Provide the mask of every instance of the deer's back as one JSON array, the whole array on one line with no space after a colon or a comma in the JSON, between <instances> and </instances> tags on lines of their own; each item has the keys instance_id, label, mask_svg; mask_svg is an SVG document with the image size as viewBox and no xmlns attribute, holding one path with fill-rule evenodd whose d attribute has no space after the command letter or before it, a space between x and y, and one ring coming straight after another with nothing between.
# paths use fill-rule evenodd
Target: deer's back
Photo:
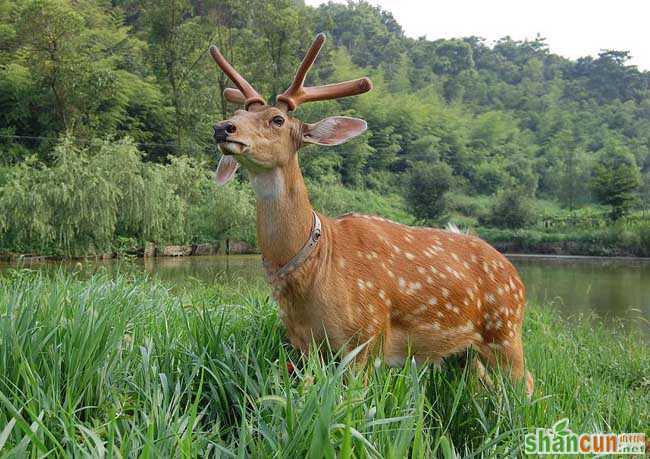
<instances>
[{"instance_id":1,"label":"deer's back","mask_svg":"<svg viewBox=\"0 0 650 459\"><path fill-rule=\"evenodd\" d=\"M428 333L470 335L484 343L507 344L509 339L519 336L525 300L524 287L514 267L505 257L488 244L475 236L452 231L422 227L409 227L378 217L349 214L332 221L331 261L340 293L344 289L336 308L347 310L349 333L361 333L361 338L369 338L389 328L409 334Z\"/></svg>"}]
</instances>

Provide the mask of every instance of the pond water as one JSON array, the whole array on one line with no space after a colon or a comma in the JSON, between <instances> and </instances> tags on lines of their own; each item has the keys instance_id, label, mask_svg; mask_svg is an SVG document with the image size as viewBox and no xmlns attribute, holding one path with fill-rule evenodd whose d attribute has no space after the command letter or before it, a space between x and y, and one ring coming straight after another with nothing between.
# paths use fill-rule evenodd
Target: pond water
<instances>
[{"instance_id":1,"label":"pond water","mask_svg":"<svg viewBox=\"0 0 650 459\"><path fill-rule=\"evenodd\" d=\"M566 317L594 313L606 323L613 323L621 318L627 326L640 328L650 336L650 259L617 259L578 257L511 255L510 259L517 268L526 286L529 303L548 305ZM81 265L84 271L91 272L103 267L116 271L136 269L146 271L171 286L179 287L194 281L228 283L245 281L266 288L260 258L256 255L239 256L217 256L138 259L131 261L114 260L104 261L84 261ZM48 270L60 268L79 269L79 262L33 264L25 267ZM0 264L0 271L11 266Z\"/></svg>"}]
</instances>

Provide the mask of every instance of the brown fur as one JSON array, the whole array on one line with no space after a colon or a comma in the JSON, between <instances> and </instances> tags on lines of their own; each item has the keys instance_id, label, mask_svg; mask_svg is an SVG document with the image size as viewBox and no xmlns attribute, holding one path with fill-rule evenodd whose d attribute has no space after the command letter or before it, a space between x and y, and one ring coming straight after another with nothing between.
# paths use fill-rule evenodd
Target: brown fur
<instances>
[{"instance_id":1,"label":"brown fur","mask_svg":"<svg viewBox=\"0 0 650 459\"><path fill-rule=\"evenodd\" d=\"M474 236L438 229L406 226L377 217L352 214L333 219L321 216L323 231L321 239L309 259L297 270L281 281L271 274L289 261L306 242L312 224L311 207L298 162L297 149L306 140L311 127L273 107L265 107L254 112L238 111L230 121L238 127L233 139L246 145L228 149L249 172L257 197L257 223L258 239L284 323L292 346L308 353L311 341L322 342L326 337L334 348L351 347L369 340L377 342L388 364L398 365L411 354L420 362L435 362L470 347L475 348L484 361L494 367L500 360L510 367L513 378L520 379L526 375L528 391L532 393L533 378L525 371L522 343L522 323L524 315L525 289L515 269L508 260L485 242ZM273 126L273 116L282 116L287 120L282 127Z\"/></svg>"}]
</instances>

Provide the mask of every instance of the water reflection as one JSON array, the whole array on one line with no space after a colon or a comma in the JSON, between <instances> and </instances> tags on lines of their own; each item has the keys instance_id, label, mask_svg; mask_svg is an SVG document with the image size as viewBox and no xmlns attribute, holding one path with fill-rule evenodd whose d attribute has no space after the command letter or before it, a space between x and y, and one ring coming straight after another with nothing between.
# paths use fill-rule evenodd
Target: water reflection
<instances>
[{"instance_id":1,"label":"water reflection","mask_svg":"<svg viewBox=\"0 0 650 459\"><path fill-rule=\"evenodd\" d=\"M605 320L616 318L636 318L647 327L650 316L650 261L639 259L618 259L512 256L511 259L517 268L527 288L529 300L538 303L555 303L559 309L566 313L587 313L594 312Z\"/></svg>"},{"instance_id":2,"label":"water reflection","mask_svg":"<svg viewBox=\"0 0 650 459\"><path fill-rule=\"evenodd\" d=\"M605 321L621 318L650 333L650 260L634 259L614 259L525 256L512 255L511 259L519 271L527 287L528 300L536 304L550 304L566 316L595 313ZM49 270L64 269L74 269L88 275L103 267L112 272L125 272L143 270L172 286L179 288L189 283L199 281L210 283L239 283L243 281L267 289L259 256L253 255L237 256L217 256L137 259L128 261L122 260L44 263L27 266L33 269ZM10 265L0 263L0 271Z\"/></svg>"}]
</instances>

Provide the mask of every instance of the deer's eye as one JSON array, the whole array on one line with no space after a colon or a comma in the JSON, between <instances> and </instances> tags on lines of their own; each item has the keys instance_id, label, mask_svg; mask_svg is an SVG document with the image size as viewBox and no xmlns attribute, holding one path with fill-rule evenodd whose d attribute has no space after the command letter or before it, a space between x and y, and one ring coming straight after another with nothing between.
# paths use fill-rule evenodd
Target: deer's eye
<instances>
[{"instance_id":1,"label":"deer's eye","mask_svg":"<svg viewBox=\"0 0 650 459\"><path fill-rule=\"evenodd\" d=\"M279 115L275 116L271 119L272 124L277 127L281 127L284 123L285 121L283 117Z\"/></svg>"}]
</instances>

